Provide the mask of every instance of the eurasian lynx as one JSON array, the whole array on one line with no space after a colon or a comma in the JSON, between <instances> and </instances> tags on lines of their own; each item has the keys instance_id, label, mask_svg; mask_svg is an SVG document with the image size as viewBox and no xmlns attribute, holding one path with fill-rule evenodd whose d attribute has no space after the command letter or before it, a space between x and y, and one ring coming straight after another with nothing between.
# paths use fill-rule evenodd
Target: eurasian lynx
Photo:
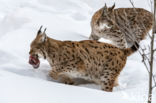
<instances>
[{"instance_id":1,"label":"eurasian lynx","mask_svg":"<svg viewBox=\"0 0 156 103\"><path fill-rule=\"evenodd\" d=\"M112 7L108 8L107 7L105 3L105 6L96 12L93 16L91 22L91 27L92 29L90 39L97 40L102 37L113 41L113 44L120 48L126 48L127 44L132 45L134 41L137 41L138 43L145 38L145 37L149 31L152 27L153 23L153 14L150 12L144 9L140 8L122 8L114 9L115 5L115 3Z\"/></svg>"},{"instance_id":2,"label":"eurasian lynx","mask_svg":"<svg viewBox=\"0 0 156 103\"><path fill-rule=\"evenodd\" d=\"M63 41L55 40L46 36L45 32L42 33L41 30L39 30L36 37L31 44L31 48L29 53L30 55L29 63L35 68L39 68L39 57L44 57L42 58L47 59L52 68L51 72L50 70L50 75L53 79L60 80L65 83L69 84L73 84L74 83L73 78L81 78L101 85L102 89L103 90L108 91L112 91L112 90L115 85L117 78L124 67L126 63L127 57L128 56L130 55L138 49L138 46L139 45L135 44L137 47L133 45L131 48L123 49L118 48L110 44L104 43L99 42L94 40L86 40L78 42L70 41Z\"/></svg>"}]
</instances>

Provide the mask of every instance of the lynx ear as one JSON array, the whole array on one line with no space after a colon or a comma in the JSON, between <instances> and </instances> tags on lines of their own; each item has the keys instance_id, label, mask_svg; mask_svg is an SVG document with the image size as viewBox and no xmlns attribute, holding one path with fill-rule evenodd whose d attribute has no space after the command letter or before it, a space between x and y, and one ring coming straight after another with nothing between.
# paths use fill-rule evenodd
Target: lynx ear
<instances>
[{"instance_id":1,"label":"lynx ear","mask_svg":"<svg viewBox=\"0 0 156 103\"><path fill-rule=\"evenodd\" d=\"M108 9L106 4L105 2L105 6L104 6L102 11L102 15L107 15L107 13Z\"/></svg>"},{"instance_id":2,"label":"lynx ear","mask_svg":"<svg viewBox=\"0 0 156 103\"><path fill-rule=\"evenodd\" d=\"M41 25L37 33L37 35L41 34L43 32L41 30L43 26Z\"/></svg>"},{"instance_id":3,"label":"lynx ear","mask_svg":"<svg viewBox=\"0 0 156 103\"><path fill-rule=\"evenodd\" d=\"M43 34L42 33L42 37L41 41L44 42L48 39L47 38L45 31L46 33L46 29L45 27Z\"/></svg>"},{"instance_id":4,"label":"lynx ear","mask_svg":"<svg viewBox=\"0 0 156 103\"><path fill-rule=\"evenodd\" d=\"M113 12L111 11L113 11L115 7L115 2L113 6L109 8L109 11Z\"/></svg>"},{"instance_id":5,"label":"lynx ear","mask_svg":"<svg viewBox=\"0 0 156 103\"><path fill-rule=\"evenodd\" d=\"M103 12L107 12L107 6L105 2L105 6L103 8Z\"/></svg>"}]
</instances>

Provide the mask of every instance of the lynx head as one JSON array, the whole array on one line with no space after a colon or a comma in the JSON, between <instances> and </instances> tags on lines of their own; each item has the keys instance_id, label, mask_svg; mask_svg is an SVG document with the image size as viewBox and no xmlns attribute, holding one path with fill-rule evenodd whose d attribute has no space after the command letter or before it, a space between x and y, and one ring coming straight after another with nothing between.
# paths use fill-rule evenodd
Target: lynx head
<instances>
[{"instance_id":1,"label":"lynx head","mask_svg":"<svg viewBox=\"0 0 156 103\"><path fill-rule=\"evenodd\" d=\"M47 37L45 32L46 30L46 29L45 27L43 34L41 30L42 28L42 26L41 26L37 33L37 36L36 37L32 42L30 46L30 50L29 55L30 53L29 62L34 68L38 68L40 64L39 57L45 57L44 47L46 40L47 42Z\"/></svg>"},{"instance_id":2,"label":"lynx head","mask_svg":"<svg viewBox=\"0 0 156 103\"><path fill-rule=\"evenodd\" d=\"M105 6L102 8L101 15L98 21L97 22L97 23L101 30L102 29L109 29L113 26L114 20L114 12L115 4L111 7L107 8L107 7L106 3Z\"/></svg>"}]
</instances>

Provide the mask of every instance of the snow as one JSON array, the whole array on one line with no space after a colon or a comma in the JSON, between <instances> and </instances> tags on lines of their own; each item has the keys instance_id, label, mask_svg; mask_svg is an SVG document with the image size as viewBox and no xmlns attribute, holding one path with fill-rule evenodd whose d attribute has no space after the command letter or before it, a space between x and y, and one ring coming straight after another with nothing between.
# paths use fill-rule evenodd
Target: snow
<instances>
[{"instance_id":1,"label":"snow","mask_svg":"<svg viewBox=\"0 0 156 103\"><path fill-rule=\"evenodd\" d=\"M144 103L147 101L148 85L148 74L146 69L141 61L141 57L138 52L128 57L127 63L119 78L119 86L114 88L113 92L110 93L100 90L100 86L93 84L85 84L76 86L66 85L53 80L48 75L48 71L50 70L50 66L48 64L46 60L41 60L41 65L39 69L35 70L28 63L29 52L30 46L31 41L35 38L37 30L39 29L40 25L47 27L47 35L55 39L62 40L70 40L75 41L84 40L88 39L91 30L90 27L90 23L91 17L95 11L102 7L106 2L108 6L112 6L115 2L117 8L122 7L132 7L128 0L97 0L77 0L0 0L0 62L0 103L66 103L78 103L82 102L99 103L103 102L112 103ZM135 6L144 8L151 11L149 0L135 0ZM142 46L150 43L148 38L140 43ZM156 102L156 89L154 89L153 93L153 103ZM154 62L154 67L156 67L156 59ZM100 40L103 42L108 42L110 41Z\"/></svg>"}]
</instances>

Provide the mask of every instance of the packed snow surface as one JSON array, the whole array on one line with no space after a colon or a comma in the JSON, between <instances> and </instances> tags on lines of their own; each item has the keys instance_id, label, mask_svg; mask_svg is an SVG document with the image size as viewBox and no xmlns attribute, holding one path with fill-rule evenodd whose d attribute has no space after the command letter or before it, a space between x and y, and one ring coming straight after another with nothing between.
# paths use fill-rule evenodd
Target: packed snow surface
<instances>
[{"instance_id":1,"label":"packed snow surface","mask_svg":"<svg viewBox=\"0 0 156 103\"><path fill-rule=\"evenodd\" d=\"M148 85L148 73L145 67L141 61L142 61L141 57L138 52L135 53L128 58L127 63L119 78L119 86L114 88L113 92L107 92L100 90L100 86L93 84L85 84L76 86L66 85L53 80L48 76L48 71L51 69L49 65L46 60L41 60L41 65L39 69L35 70L28 64L30 45L31 41L35 38L37 31L41 25L47 28L47 35L55 39L62 40L70 40L75 41L84 40L88 39L91 31L90 26L91 17L95 11L104 6L106 2L108 6L112 6L115 1L116 8L125 7L132 7L129 0L0 0L0 103L106 103L144 103L147 101ZM147 9L147 10L151 11L151 3L147 0L134 0L135 6ZM142 46L147 46L151 40L147 38L143 41L141 43ZM156 103L156 88L153 91L153 103ZM103 42L109 42L104 40L100 40ZM155 68L156 61L155 59L154 64ZM156 74L155 70L154 73Z\"/></svg>"}]
</instances>

